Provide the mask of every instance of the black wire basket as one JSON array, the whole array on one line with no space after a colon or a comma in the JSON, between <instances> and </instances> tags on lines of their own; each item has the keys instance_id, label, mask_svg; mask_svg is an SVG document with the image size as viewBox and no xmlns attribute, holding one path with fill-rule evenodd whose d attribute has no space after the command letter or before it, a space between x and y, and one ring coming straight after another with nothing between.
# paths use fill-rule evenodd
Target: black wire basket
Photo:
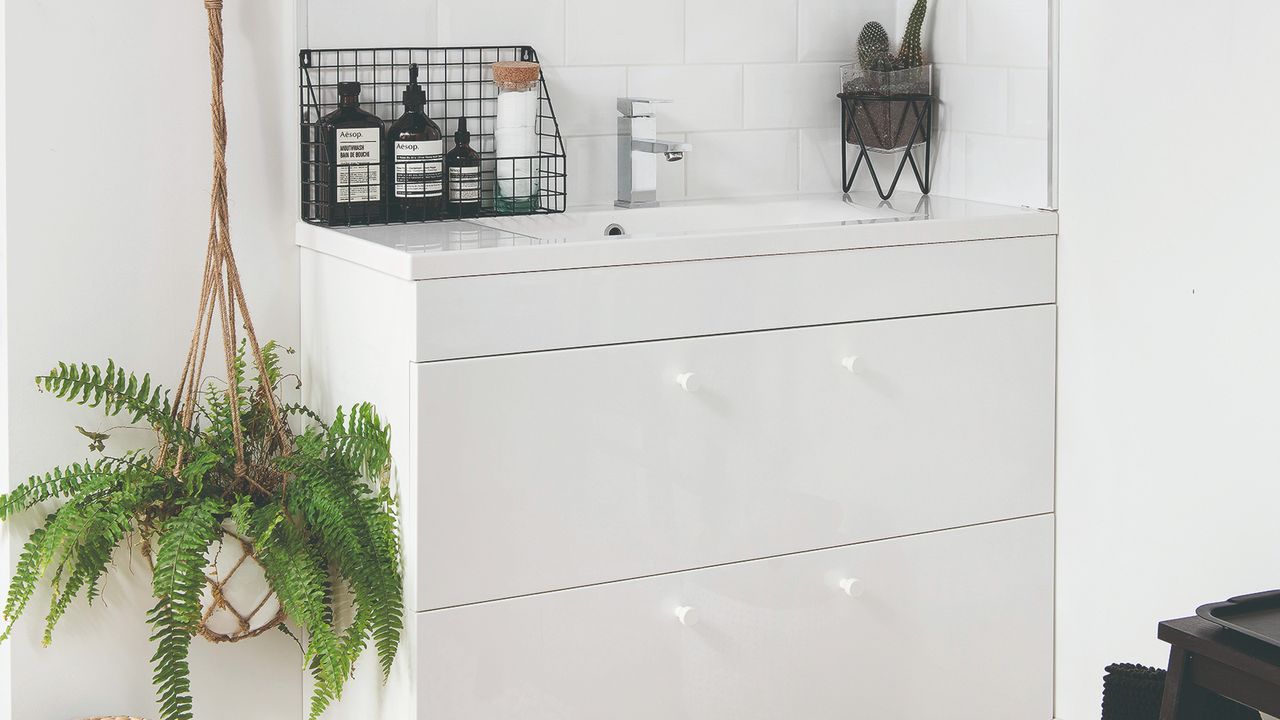
<instances>
[{"instance_id":1,"label":"black wire basket","mask_svg":"<svg viewBox=\"0 0 1280 720\"><path fill-rule=\"evenodd\" d=\"M464 217L483 217L556 213L565 211L567 196L567 173L564 145L544 77L537 80L536 153L528 155L498 157L495 140L498 89L493 80L492 64L501 61L537 61L536 51L528 46L308 49L299 52L299 96L301 151L301 217L313 224L350 226L457 219L464 216L448 205L441 211L397 204L385 183L396 171L380 159L377 168L338 179L320 119L338 107L338 82L358 81L361 85L360 107L381 119L384 132L404 111L400 96L409 81L410 65L419 66L419 82L426 95L425 113L442 129L445 151L452 147L459 121L465 117L473 148L480 155L479 206ZM500 198L499 183L506 187L519 186L529 197L515 207ZM349 200L353 196L371 199L366 202L336 203L339 197Z\"/></svg>"}]
</instances>

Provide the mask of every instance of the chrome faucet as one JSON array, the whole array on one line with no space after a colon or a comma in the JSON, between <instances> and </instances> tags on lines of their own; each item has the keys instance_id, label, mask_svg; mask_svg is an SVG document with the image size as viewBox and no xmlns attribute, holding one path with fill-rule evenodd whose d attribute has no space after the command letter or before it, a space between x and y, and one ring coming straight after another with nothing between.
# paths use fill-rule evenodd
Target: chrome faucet
<instances>
[{"instance_id":1,"label":"chrome faucet","mask_svg":"<svg viewBox=\"0 0 1280 720\"><path fill-rule=\"evenodd\" d=\"M652 207L657 205L657 156L662 155L667 162L679 162L693 147L686 143L670 142L657 139L657 128L652 105L660 103L669 103L669 100L633 97L623 97L616 100L619 113L617 149L618 161L618 194L615 206L625 208Z\"/></svg>"}]
</instances>

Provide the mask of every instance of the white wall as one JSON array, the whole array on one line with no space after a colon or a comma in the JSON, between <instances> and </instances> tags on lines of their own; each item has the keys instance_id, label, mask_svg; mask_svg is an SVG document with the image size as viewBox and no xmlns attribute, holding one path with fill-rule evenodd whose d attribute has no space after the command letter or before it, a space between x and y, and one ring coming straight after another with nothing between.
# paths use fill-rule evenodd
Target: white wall
<instances>
[{"instance_id":1,"label":"white wall","mask_svg":"<svg viewBox=\"0 0 1280 720\"><path fill-rule=\"evenodd\" d=\"M9 465L8 432L8 339L7 268L7 156L6 114L5 29L6 10L4 4L0 3L0 478L6 478ZM0 646L0 697L11 697L10 673L11 657L9 645ZM9 533L0 530L0 591L7 590L9 547ZM0 720L11 720L9 703L0 702ZM6 484L0 481L0 488L7 488Z\"/></svg>"},{"instance_id":2,"label":"white wall","mask_svg":"<svg viewBox=\"0 0 1280 720\"><path fill-rule=\"evenodd\" d=\"M2 441L12 450L5 463L5 488L28 475L89 454L73 423L96 429L116 424L36 393L30 378L59 360L117 361L173 384L194 317L207 228L210 162L209 79L205 10L199 1L118 0L109 3L77 2L7 2L6 75L8 175L7 259L4 298L9 347L5 387L10 425ZM292 242L296 140L294 26L292 2L228 0L226 11L227 68L232 226L247 292L260 334L296 345L298 337L297 257ZM125 558L107 584L104 602L91 609L73 606L47 650L40 647L41 610L20 626L9 647L12 665L0 681L0 716L24 720L121 713L153 717L149 634L143 620L149 606L148 575L138 558ZM217 648L197 639L193 655L197 716L204 720L272 720L302 717L299 651L282 635L272 634L251 642ZM21 543L22 529L14 527L2 565L8 566ZM146 443L145 433L113 432L118 444Z\"/></svg>"},{"instance_id":3,"label":"white wall","mask_svg":"<svg viewBox=\"0 0 1280 720\"><path fill-rule=\"evenodd\" d=\"M1060 393L1058 715L1062 720L1096 720L1104 665L1121 660L1164 666L1168 648L1154 639L1158 620L1191 615L1199 604L1280 586L1280 553L1275 514L1280 504L1280 468L1275 451L1280 433L1280 290L1280 238L1273 216L1280 137L1272 128L1280 103L1271 89L1280 54L1273 30L1280 25L1280 5L1272 0L1237 0L1208 7L1195 0L1069 0L1061 3L1061 380Z\"/></svg>"},{"instance_id":4,"label":"white wall","mask_svg":"<svg viewBox=\"0 0 1280 720\"><path fill-rule=\"evenodd\" d=\"M865 21L877 19L897 35L904 24L913 0L654 0L638 4L632 0L385 0L355 4L342 0L308 0L308 22L301 43L313 47L415 45L532 44L539 52L566 142L571 205L610 203L616 195L615 97L630 94L673 98L676 104L659 109L659 127L671 139L687 139L695 148L683 163L663 164L659 190L665 199L835 191L839 186L839 64L852 61L857 34ZM1048 205L1048 0L933 0L928 48L937 63L942 106L935 191L941 194L1036 206Z\"/></svg>"}]
</instances>

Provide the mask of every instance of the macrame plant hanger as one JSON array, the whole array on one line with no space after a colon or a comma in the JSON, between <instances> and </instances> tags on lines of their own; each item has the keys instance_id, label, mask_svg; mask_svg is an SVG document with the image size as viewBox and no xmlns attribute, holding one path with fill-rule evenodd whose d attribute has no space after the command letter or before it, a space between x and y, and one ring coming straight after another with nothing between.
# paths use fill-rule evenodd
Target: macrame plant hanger
<instances>
[{"instance_id":1,"label":"macrame plant hanger","mask_svg":"<svg viewBox=\"0 0 1280 720\"><path fill-rule=\"evenodd\" d=\"M227 381L227 397L231 409L240 407L240 389L237 385L237 314L243 325L247 344L258 372L259 383L255 391L269 407L273 432L277 434L282 453L289 453L291 445L290 435L270 384L267 368L245 298L230 238L226 153L227 127L223 93L224 47L221 0L203 0L207 12L212 95L213 167L208 243L197 315L184 366L178 383L173 413L185 430L191 429L211 332L216 317L221 332ZM245 614L227 604L221 588L247 560L253 558L252 545L237 535L225 539L238 541L245 554L225 578L208 577L213 600L204 611L200 628L201 635L216 642L231 642L258 635L283 621L282 611L264 626L251 629L250 620L266 603L269 595L251 612ZM238 412L231 412L236 456L234 474L249 492L265 496L273 493L273 489L265 487L246 464L243 431ZM212 632L205 626L210 617L219 608L235 614L242 631L231 635ZM178 449L173 459L173 475L178 476L185 460L182 449ZM287 477L280 478L280 492L287 490ZM160 465L165 463L167 446L161 450Z\"/></svg>"}]
</instances>

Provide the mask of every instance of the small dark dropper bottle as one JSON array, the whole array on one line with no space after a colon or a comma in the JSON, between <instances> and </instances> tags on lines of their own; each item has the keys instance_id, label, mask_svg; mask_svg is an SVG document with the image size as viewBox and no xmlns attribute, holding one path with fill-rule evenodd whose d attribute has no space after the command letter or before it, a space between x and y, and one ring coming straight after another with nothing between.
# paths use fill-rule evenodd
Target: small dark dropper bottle
<instances>
[{"instance_id":1,"label":"small dark dropper bottle","mask_svg":"<svg viewBox=\"0 0 1280 720\"><path fill-rule=\"evenodd\" d=\"M466 117L459 119L458 127L454 135L455 146L447 155L445 159L447 170L447 212L450 217L465 218L476 217L479 213L481 202L480 182L481 178L480 155L469 145L471 136L468 130Z\"/></svg>"}]
</instances>

